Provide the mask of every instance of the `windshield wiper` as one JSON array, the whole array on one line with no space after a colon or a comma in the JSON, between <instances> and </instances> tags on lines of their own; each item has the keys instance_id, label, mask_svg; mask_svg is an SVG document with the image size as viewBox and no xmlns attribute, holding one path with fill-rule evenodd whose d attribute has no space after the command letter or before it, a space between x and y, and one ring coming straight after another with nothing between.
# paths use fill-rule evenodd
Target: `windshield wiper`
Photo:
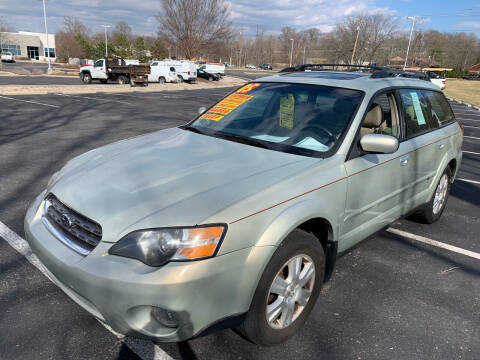
<instances>
[{"instance_id":1,"label":"windshield wiper","mask_svg":"<svg viewBox=\"0 0 480 360\"><path fill-rule=\"evenodd\" d=\"M254 146L267 149L271 148L265 144L264 143L257 140L251 139L253 138L244 137L237 135L226 133L220 132L216 132L216 136L217 135L222 138L229 140L235 141L236 142Z\"/></svg>"}]
</instances>

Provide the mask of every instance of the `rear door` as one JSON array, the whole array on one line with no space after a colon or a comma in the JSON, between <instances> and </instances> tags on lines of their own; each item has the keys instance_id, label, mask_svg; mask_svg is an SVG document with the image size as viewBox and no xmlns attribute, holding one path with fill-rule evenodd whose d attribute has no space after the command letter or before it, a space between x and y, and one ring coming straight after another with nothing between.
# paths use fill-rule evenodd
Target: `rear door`
<instances>
[{"instance_id":1,"label":"rear door","mask_svg":"<svg viewBox=\"0 0 480 360\"><path fill-rule=\"evenodd\" d=\"M412 89L402 89L398 91L401 99L401 111L404 124L405 133L405 137L402 142L408 144L412 151L405 160L410 164L409 169L409 187L407 193L408 203L407 212L418 206L423 204L428 201L436 174L446 150L443 132L439 128L438 122L433 119L431 106L427 98L424 94L424 90Z\"/></svg>"}]
</instances>

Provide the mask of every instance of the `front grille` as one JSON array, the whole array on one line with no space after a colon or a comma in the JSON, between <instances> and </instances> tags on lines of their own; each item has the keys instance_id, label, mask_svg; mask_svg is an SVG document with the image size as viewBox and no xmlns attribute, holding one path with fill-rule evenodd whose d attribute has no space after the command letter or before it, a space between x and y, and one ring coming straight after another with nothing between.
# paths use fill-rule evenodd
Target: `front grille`
<instances>
[{"instance_id":1,"label":"front grille","mask_svg":"<svg viewBox=\"0 0 480 360\"><path fill-rule=\"evenodd\" d=\"M45 200L44 216L52 226L66 238L65 243L75 249L79 247L86 251L81 251L82 254L86 254L95 248L102 238L102 229L100 225L75 211L58 200L53 194L49 194ZM70 242L74 244L69 244Z\"/></svg>"}]
</instances>

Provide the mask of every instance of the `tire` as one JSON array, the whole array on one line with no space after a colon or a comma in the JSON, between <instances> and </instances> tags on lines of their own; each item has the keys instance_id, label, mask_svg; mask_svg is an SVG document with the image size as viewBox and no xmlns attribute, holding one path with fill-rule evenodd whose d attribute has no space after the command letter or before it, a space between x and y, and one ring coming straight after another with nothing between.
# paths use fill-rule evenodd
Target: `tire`
<instances>
[{"instance_id":1,"label":"tire","mask_svg":"<svg viewBox=\"0 0 480 360\"><path fill-rule=\"evenodd\" d=\"M213 77L209 76L211 77L208 77L208 81L213 81Z\"/></svg>"},{"instance_id":2,"label":"tire","mask_svg":"<svg viewBox=\"0 0 480 360\"><path fill-rule=\"evenodd\" d=\"M123 84L128 84L130 83L129 79L125 76L119 76L118 79L118 84L125 85Z\"/></svg>"},{"instance_id":3,"label":"tire","mask_svg":"<svg viewBox=\"0 0 480 360\"><path fill-rule=\"evenodd\" d=\"M179 83L183 83L184 81L182 76L180 75L178 75L177 78L177 82Z\"/></svg>"},{"instance_id":4,"label":"tire","mask_svg":"<svg viewBox=\"0 0 480 360\"><path fill-rule=\"evenodd\" d=\"M259 282L249 310L242 325L236 329L244 337L254 343L267 346L281 343L294 335L302 327L311 311L320 293L324 277L325 265L325 258L323 249L318 239L314 235L299 229L294 229L284 240L275 252L267 265ZM314 272L305 285L298 284L296 288L291 287L296 281L290 277L295 274L290 271L294 259L301 262L300 276L313 267ZM312 290L308 298L304 299L305 305L301 306L296 299L301 298L302 290ZM284 285L291 284L285 290L282 285L275 290L272 287L274 281L279 281ZM287 302L292 304L293 313L291 317L286 316ZM270 311L270 324L267 320L267 306L275 311ZM283 292L283 295L274 294L275 291Z\"/></svg>"},{"instance_id":5,"label":"tire","mask_svg":"<svg viewBox=\"0 0 480 360\"><path fill-rule=\"evenodd\" d=\"M162 77L159 77L158 81L161 85L162 84L166 83L166 81L165 77L161 76Z\"/></svg>"},{"instance_id":6,"label":"tire","mask_svg":"<svg viewBox=\"0 0 480 360\"><path fill-rule=\"evenodd\" d=\"M445 208L450 190L451 186L452 174L451 168L447 166L440 178L437 184L430 200L423 208L411 217L415 220L419 220L422 222L430 224L436 222L441 216Z\"/></svg>"},{"instance_id":7,"label":"tire","mask_svg":"<svg viewBox=\"0 0 480 360\"><path fill-rule=\"evenodd\" d=\"M107 84L108 80L106 79L101 79L100 82L102 84Z\"/></svg>"},{"instance_id":8,"label":"tire","mask_svg":"<svg viewBox=\"0 0 480 360\"><path fill-rule=\"evenodd\" d=\"M84 84L91 84L92 82L92 78L90 74L88 73L82 73L81 75L81 79Z\"/></svg>"}]
</instances>

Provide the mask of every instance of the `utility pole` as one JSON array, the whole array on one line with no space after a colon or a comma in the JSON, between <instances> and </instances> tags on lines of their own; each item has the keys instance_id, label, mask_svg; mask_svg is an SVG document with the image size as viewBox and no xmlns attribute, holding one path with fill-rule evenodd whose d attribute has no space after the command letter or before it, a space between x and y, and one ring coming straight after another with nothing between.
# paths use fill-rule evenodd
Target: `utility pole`
<instances>
[{"instance_id":1,"label":"utility pole","mask_svg":"<svg viewBox=\"0 0 480 360\"><path fill-rule=\"evenodd\" d=\"M289 39L291 40L291 47L290 62L290 67L292 67L293 59L293 54L294 40L293 38Z\"/></svg>"},{"instance_id":2,"label":"utility pole","mask_svg":"<svg viewBox=\"0 0 480 360\"><path fill-rule=\"evenodd\" d=\"M355 54L358 40L360 27L358 25L356 29L357 31L356 38L353 51L352 54L350 64L353 64Z\"/></svg>"},{"instance_id":3,"label":"utility pole","mask_svg":"<svg viewBox=\"0 0 480 360\"><path fill-rule=\"evenodd\" d=\"M305 61L306 47L304 44L303 55L303 64L307 63Z\"/></svg>"},{"instance_id":4,"label":"utility pole","mask_svg":"<svg viewBox=\"0 0 480 360\"><path fill-rule=\"evenodd\" d=\"M48 72L51 72L51 62L50 57L49 38L47 24L46 11L45 0L42 0L43 6L44 22L45 26L45 30L47 46L47 50L48 66Z\"/></svg>"},{"instance_id":5,"label":"utility pole","mask_svg":"<svg viewBox=\"0 0 480 360\"><path fill-rule=\"evenodd\" d=\"M407 62L409 51L410 46L413 32L415 24L416 18L416 16L409 16L408 15L407 20L412 20L412 24L410 34L409 39L406 56L403 68L403 70L405 70L407 63Z\"/></svg>"},{"instance_id":6,"label":"utility pole","mask_svg":"<svg viewBox=\"0 0 480 360\"><path fill-rule=\"evenodd\" d=\"M100 25L100 26L104 27L105 37L105 57L108 57L108 43L107 32L107 28L111 27L111 25L103 24L105 25Z\"/></svg>"}]
</instances>

